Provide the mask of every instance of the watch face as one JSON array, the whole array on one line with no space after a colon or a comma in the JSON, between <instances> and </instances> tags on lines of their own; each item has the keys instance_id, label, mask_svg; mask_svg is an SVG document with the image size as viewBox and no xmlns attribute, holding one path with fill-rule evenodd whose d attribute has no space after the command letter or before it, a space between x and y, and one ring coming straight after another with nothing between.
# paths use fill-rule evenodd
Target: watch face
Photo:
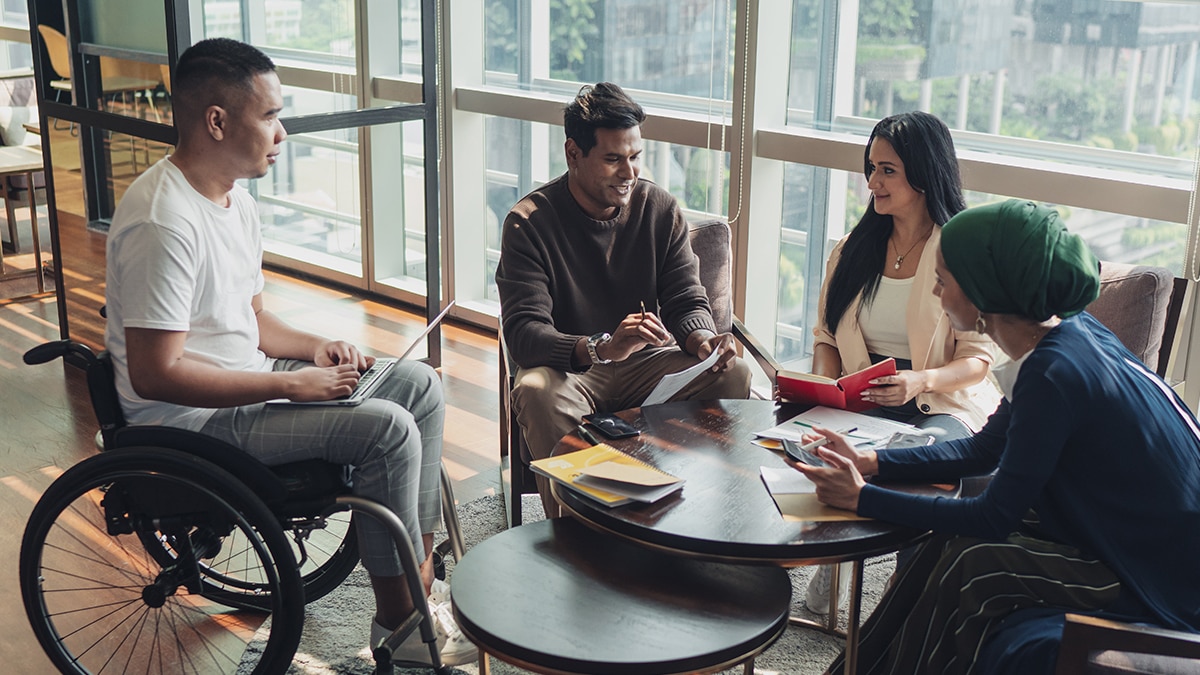
<instances>
[{"instance_id":1,"label":"watch face","mask_svg":"<svg viewBox=\"0 0 1200 675\"><path fill-rule=\"evenodd\" d=\"M593 365L609 363L610 360L600 359L596 351L597 345L607 340L611 337L609 333L598 333L587 338L586 345L589 356Z\"/></svg>"}]
</instances>

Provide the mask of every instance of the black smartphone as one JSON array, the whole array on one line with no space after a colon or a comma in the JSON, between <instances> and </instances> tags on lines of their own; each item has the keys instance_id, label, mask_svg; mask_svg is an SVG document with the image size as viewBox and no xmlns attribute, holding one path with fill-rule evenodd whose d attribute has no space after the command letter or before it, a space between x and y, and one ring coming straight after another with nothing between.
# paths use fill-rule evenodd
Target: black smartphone
<instances>
[{"instance_id":1,"label":"black smartphone","mask_svg":"<svg viewBox=\"0 0 1200 675\"><path fill-rule=\"evenodd\" d=\"M934 436L926 433L898 431L893 434L884 446L885 449L898 448L919 447L932 444L935 440Z\"/></svg>"},{"instance_id":2,"label":"black smartphone","mask_svg":"<svg viewBox=\"0 0 1200 675\"><path fill-rule=\"evenodd\" d=\"M812 452L803 448L800 443L787 439L782 439L784 450L788 457L797 462L816 467L825 467L829 465Z\"/></svg>"},{"instance_id":3,"label":"black smartphone","mask_svg":"<svg viewBox=\"0 0 1200 675\"><path fill-rule=\"evenodd\" d=\"M606 413L592 413L582 418L598 430L601 434L610 439L616 439L639 435L640 431L624 420L612 414Z\"/></svg>"}]
</instances>

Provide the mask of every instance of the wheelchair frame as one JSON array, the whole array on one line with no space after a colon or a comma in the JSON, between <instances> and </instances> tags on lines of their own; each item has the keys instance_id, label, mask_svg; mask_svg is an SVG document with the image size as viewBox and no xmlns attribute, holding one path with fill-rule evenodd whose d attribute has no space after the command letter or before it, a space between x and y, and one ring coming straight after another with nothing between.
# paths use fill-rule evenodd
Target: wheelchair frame
<instances>
[{"instance_id":1,"label":"wheelchair frame","mask_svg":"<svg viewBox=\"0 0 1200 675\"><path fill-rule=\"evenodd\" d=\"M303 605L337 588L358 564L357 542L352 520L347 518L332 550L311 546L322 560L315 564L309 551L310 535L328 529L331 516L343 512L375 518L387 527L396 543L412 598L424 598L416 553L400 518L383 504L350 494L348 467L317 460L268 467L241 450L212 437L176 428L127 425L121 412L109 355L73 341L61 340L37 346L25 353L26 364L44 363L60 357L84 368L105 451L76 465L55 480L35 506L24 535L19 563L20 581L26 613L43 648L61 672L88 673L92 667L111 671L115 662L145 673L157 658L174 672L285 672L297 648L303 624ZM436 671L444 672L427 603L417 601L411 614L374 652L377 673L392 673L392 652L418 628ZM450 479L443 465L441 473L442 514L448 537L434 551L461 559L463 548ZM256 621L244 613L269 614L271 621ZM302 575L300 566L312 563L314 568Z\"/></svg>"}]
</instances>

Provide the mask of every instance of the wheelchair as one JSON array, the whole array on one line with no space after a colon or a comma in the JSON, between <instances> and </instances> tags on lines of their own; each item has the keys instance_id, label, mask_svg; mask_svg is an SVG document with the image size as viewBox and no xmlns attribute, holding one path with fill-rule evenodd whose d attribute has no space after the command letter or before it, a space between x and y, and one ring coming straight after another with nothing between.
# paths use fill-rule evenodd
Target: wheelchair
<instances>
[{"instance_id":1,"label":"wheelchair","mask_svg":"<svg viewBox=\"0 0 1200 675\"><path fill-rule=\"evenodd\" d=\"M127 425L120 408L110 356L74 341L62 340L35 346L23 356L30 366L61 358L83 367L104 451L69 468L50 485L34 507L23 536L19 560L19 582L27 617L42 648L62 673L284 673L288 668L300 642L305 604L337 589L359 562L353 518L365 516L380 519L393 534L413 598L424 597L417 556L401 520L385 505L350 494L349 468L316 459L268 467L241 450L212 437L174 427ZM420 630L436 671L444 672L427 603L417 602L413 613L374 652L377 673L392 673L391 653L414 630ZM435 549L435 560L450 553L460 560L463 548L449 476L442 467L442 516L449 537Z\"/></svg>"}]
</instances>

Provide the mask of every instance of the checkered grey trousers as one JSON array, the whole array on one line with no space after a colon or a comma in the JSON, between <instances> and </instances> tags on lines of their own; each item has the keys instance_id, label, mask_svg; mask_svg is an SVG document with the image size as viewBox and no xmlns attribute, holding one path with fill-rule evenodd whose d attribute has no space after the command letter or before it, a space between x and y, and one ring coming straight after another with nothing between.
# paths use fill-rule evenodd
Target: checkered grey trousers
<instances>
[{"instance_id":1,"label":"checkered grey trousers","mask_svg":"<svg viewBox=\"0 0 1200 675\"><path fill-rule=\"evenodd\" d=\"M397 363L370 399L357 406L274 406L261 403L217 410L200 431L241 448L265 464L274 465L316 458L351 466L354 494L377 501L391 508L408 529L415 550L422 556L421 534L435 531L440 522L440 474L444 411L443 389L437 372L422 362L406 360ZM366 569L374 576L397 576L403 574L393 540L386 529L371 517L356 517L361 558ZM308 362L280 359L274 370L294 370L313 365Z\"/></svg>"}]
</instances>

